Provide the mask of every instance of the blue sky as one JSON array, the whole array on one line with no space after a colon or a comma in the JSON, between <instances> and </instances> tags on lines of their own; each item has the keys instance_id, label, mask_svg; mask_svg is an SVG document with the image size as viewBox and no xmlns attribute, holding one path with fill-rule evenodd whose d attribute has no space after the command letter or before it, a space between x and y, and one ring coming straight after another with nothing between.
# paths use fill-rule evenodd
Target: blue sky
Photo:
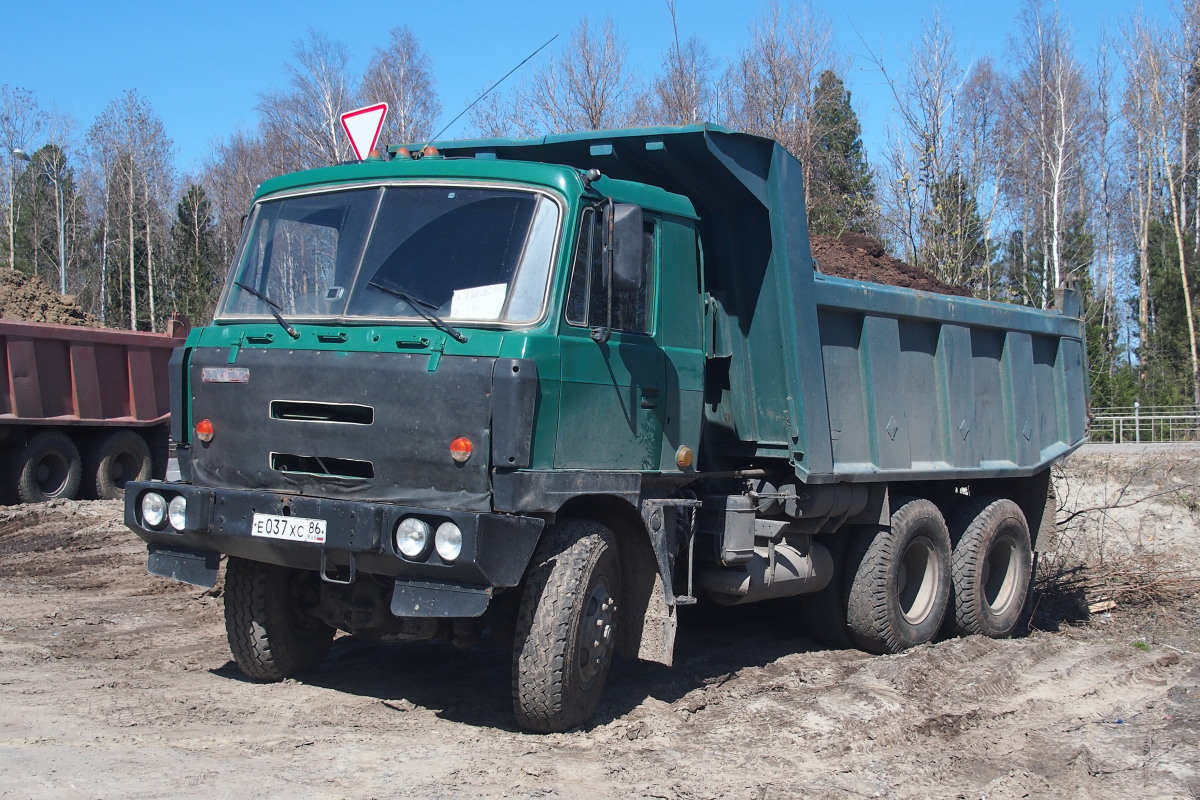
<instances>
[{"instance_id":1,"label":"blue sky","mask_svg":"<svg viewBox=\"0 0 1200 800\"><path fill-rule=\"evenodd\" d=\"M408 25L431 57L446 123L489 85L552 35L561 33L560 40L508 81L534 70L571 32L585 13L595 21L611 15L628 45L628 67L644 78L658 71L672 32L665 2L652 0L502 4L494 2L383 4L296 0L285 2L94 1L16 0L4 13L0 42L0 83L31 89L41 105L70 114L82 134L108 103L126 89L136 89L153 106L175 144L179 168L196 171L214 145L235 130L254 128L258 95L285 87L284 65L294 42L313 27L346 44L353 56L352 69L360 72L394 25ZM989 54L1003 65L1019 2L935 2L861 0L851 3L814 0L813 6L832 20L839 45L852 59L847 82L862 123L869 156L882 137L891 112L891 96L866 56L868 47L897 73L920 36L922 21L937 13L955 36L963 62ZM737 4L712 0L676 0L681 36L698 35L722 64L748 45L752 21L766 8L766 2ZM1076 37L1079 58L1090 65L1094 42L1103 29L1112 32L1140 6L1130 0L1060 0L1059 10ZM1145 14L1164 22L1170 14L1167 0L1144 4ZM447 135L464 134L465 117Z\"/></svg>"}]
</instances>

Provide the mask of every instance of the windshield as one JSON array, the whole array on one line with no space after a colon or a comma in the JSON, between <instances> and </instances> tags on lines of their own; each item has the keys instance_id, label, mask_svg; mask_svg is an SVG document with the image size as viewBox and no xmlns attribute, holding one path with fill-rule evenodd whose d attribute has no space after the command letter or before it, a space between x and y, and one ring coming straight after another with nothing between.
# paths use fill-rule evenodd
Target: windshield
<instances>
[{"instance_id":1,"label":"windshield","mask_svg":"<svg viewBox=\"0 0 1200 800\"><path fill-rule=\"evenodd\" d=\"M559 219L558 205L547 197L531 191L465 186L394 185L293 196L256 204L235 272L218 317L272 316L272 305L286 318L345 317L426 319L422 309L446 320L518 323L536 321L543 307Z\"/></svg>"}]
</instances>

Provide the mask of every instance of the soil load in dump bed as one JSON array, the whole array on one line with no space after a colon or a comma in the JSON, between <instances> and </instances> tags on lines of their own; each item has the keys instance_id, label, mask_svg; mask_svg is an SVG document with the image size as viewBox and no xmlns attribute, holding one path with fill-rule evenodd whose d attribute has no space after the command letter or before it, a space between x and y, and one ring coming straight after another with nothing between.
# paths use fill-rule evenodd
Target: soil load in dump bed
<instances>
[{"instance_id":1,"label":"soil load in dump bed","mask_svg":"<svg viewBox=\"0 0 1200 800\"><path fill-rule=\"evenodd\" d=\"M887 255L881 242L865 234L847 233L839 238L815 234L810 235L812 253L818 271L827 275L949 295L968 297L973 295L965 288L944 283L927 271Z\"/></svg>"},{"instance_id":2,"label":"soil load in dump bed","mask_svg":"<svg viewBox=\"0 0 1200 800\"><path fill-rule=\"evenodd\" d=\"M0 269L0 319L24 322L33 322L75 326L100 327L100 322L77 306L72 295L60 295L39 277L26 275L16 270Z\"/></svg>"}]
</instances>

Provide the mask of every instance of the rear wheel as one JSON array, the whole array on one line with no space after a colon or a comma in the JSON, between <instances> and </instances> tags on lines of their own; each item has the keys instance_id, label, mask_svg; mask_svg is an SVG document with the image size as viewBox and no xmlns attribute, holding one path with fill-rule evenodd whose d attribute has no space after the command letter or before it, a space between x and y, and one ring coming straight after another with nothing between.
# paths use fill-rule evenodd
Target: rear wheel
<instances>
[{"instance_id":1,"label":"rear wheel","mask_svg":"<svg viewBox=\"0 0 1200 800\"><path fill-rule=\"evenodd\" d=\"M1020 621L1028 594L1032 570L1032 550L1027 521L1019 506L1009 499L977 498L964 504L953 517L952 531L956 539L951 562L953 580L952 615L946 622L953 632L963 635L979 634L993 638L1001 638L1011 635Z\"/></svg>"},{"instance_id":2,"label":"rear wheel","mask_svg":"<svg viewBox=\"0 0 1200 800\"><path fill-rule=\"evenodd\" d=\"M149 480L152 473L152 462L150 450L144 438L136 432L128 430L117 430L101 440L92 453L89 462L88 476L97 499L119 499L123 497L126 483L135 480Z\"/></svg>"},{"instance_id":3,"label":"rear wheel","mask_svg":"<svg viewBox=\"0 0 1200 800\"><path fill-rule=\"evenodd\" d=\"M232 557L228 559L224 597L226 629L231 652L240 669L249 677L263 681L276 681L316 669L324 659L331 645L335 629L309 613L319 599L316 573Z\"/></svg>"},{"instance_id":4,"label":"rear wheel","mask_svg":"<svg viewBox=\"0 0 1200 800\"><path fill-rule=\"evenodd\" d=\"M933 640L943 621L950 593L950 539L945 522L936 505L925 499L897 499L889 527L882 530L866 528L857 531L850 550L852 555L847 617L848 627L855 643L864 650L880 654L893 653Z\"/></svg>"},{"instance_id":5,"label":"rear wheel","mask_svg":"<svg viewBox=\"0 0 1200 800\"><path fill-rule=\"evenodd\" d=\"M595 711L613 656L620 585L615 536L602 524L584 520L565 520L546 532L535 553L523 592L517 620L513 660L513 695L515 716L520 727L537 732L561 732L586 722Z\"/></svg>"},{"instance_id":6,"label":"rear wheel","mask_svg":"<svg viewBox=\"0 0 1200 800\"><path fill-rule=\"evenodd\" d=\"M44 502L57 499L73 499L77 497L81 479L82 467L78 450L69 437L59 431L43 431L33 436L19 453L16 460L16 484L19 501L25 503Z\"/></svg>"}]
</instances>

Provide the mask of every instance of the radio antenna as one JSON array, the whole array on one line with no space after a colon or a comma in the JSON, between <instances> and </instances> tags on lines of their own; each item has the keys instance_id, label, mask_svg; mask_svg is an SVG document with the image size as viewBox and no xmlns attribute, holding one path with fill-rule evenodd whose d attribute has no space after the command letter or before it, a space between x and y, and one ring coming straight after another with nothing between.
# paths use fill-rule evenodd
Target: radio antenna
<instances>
[{"instance_id":1,"label":"radio antenna","mask_svg":"<svg viewBox=\"0 0 1200 800\"><path fill-rule=\"evenodd\" d=\"M479 102L536 55L557 39L559 34L555 34L546 42L530 54L491 86L465 108L435 135L429 141L426 147L439 139L450 127Z\"/></svg>"}]
</instances>

